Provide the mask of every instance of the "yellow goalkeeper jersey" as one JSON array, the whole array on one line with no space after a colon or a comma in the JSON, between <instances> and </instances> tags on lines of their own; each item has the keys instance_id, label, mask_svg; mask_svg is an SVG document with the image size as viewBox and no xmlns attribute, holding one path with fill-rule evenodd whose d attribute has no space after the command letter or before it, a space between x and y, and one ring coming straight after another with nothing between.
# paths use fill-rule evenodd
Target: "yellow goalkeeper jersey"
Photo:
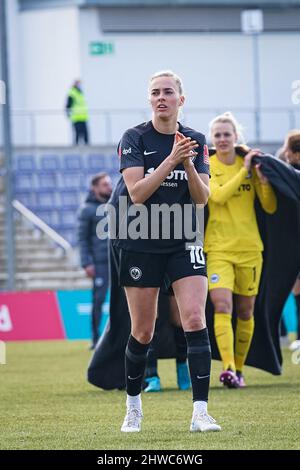
<instances>
[{"instance_id":1,"label":"yellow goalkeeper jersey","mask_svg":"<svg viewBox=\"0 0 300 470\"><path fill-rule=\"evenodd\" d=\"M211 180L210 181L210 197L208 203L209 213L209 217L205 233L205 239L204 246L205 252L217 252L232 251L236 252L253 251L263 251L263 245L258 228L254 204L255 196L257 195L263 208L267 213L271 214L276 211L277 203L275 194L270 184L261 184L254 169L249 174L245 167L243 157L237 155L235 163L231 165L227 165L223 163L218 159L215 153L210 159Z\"/></svg>"}]
</instances>

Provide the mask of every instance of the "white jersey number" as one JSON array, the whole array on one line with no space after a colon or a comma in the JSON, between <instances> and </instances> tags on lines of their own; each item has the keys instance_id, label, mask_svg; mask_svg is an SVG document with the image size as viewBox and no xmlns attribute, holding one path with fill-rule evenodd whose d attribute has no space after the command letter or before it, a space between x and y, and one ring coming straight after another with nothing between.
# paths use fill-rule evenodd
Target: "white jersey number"
<instances>
[{"instance_id":1,"label":"white jersey number","mask_svg":"<svg viewBox=\"0 0 300 470\"><path fill-rule=\"evenodd\" d=\"M190 248L190 253L191 263L194 264L198 264L202 266L206 265L205 264L205 260L203 252L203 248L198 246L198 247L193 246L191 247Z\"/></svg>"}]
</instances>

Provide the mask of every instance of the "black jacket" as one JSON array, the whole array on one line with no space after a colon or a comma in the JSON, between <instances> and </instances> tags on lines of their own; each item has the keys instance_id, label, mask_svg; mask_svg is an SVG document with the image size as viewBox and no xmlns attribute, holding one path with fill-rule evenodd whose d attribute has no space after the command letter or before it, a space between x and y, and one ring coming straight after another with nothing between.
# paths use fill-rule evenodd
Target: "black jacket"
<instances>
[{"instance_id":1,"label":"black jacket","mask_svg":"<svg viewBox=\"0 0 300 470\"><path fill-rule=\"evenodd\" d=\"M300 172L297 168L297 166L293 167L292 165L288 164L269 154L265 154L263 160L259 157L254 157L254 163L262 163L262 168L263 174L269 179L274 187L283 195L293 200L298 204L300 201Z\"/></svg>"},{"instance_id":2,"label":"black jacket","mask_svg":"<svg viewBox=\"0 0 300 470\"><path fill-rule=\"evenodd\" d=\"M85 267L92 264L94 265L108 262L108 248L107 239L103 240L98 238L96 232L97 224L102 220L104 216L99 216L95 214L99 205L107 203L107 199L98 200L92 190L88 195L85 202L79 210L78 217L78 239L80 252L81 266Z\"/></svg>"}]
</instances>

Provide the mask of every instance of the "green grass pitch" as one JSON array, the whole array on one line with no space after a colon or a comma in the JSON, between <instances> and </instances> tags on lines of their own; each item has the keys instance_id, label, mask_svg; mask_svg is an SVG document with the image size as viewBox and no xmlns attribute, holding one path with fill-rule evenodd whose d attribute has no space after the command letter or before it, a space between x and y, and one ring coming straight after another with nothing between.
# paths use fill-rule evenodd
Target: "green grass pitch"
<instances>
[{"instance_id":1,"label":"green grass pitch","mask_svg":"<svg viewBox=\"0 0 300 470\"><path fill-rule=\"evenodd\" d=\"M194 450L219 449L300 449L300 365L293 364L289 350L284 350L284 366L282 376L276 377L253 368L246 368L245 372L248 388L240 390L225 390L217 380L222 366L220 362L213 362L209 408L210 413L222 427L221 433L190 433L189 428L192 410L191 392L178 391L176 383L175 360L165 360L158 362L163 389L161 393L143 394L143 408L144 416L142 433L122 434L120 430L125 411L125 392L99 390L86 382L86 370L90 355L87 341L47 341L42 342L19 342L7 344L7 365L0 365L0 449L89 449L102 450L123 449L157 450L161 449Z\"/></svg>"}]
</instances>

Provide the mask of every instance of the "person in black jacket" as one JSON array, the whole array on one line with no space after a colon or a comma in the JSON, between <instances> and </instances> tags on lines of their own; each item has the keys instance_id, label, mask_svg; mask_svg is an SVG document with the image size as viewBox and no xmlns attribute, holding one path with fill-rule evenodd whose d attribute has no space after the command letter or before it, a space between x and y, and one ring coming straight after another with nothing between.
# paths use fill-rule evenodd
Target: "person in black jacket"
<instances>
[{"instance_id":1,"label":"person in black jacket","mask_svg":"<svg viewBox=\"0 0 300 470\"><path fill-rule=\"evenodd\" d=\"M78 221L78 237L80 253L81 265L85 270L87 276L93 279L93 296L92 319L92 343L90 349L94 349L99 337L99 328L101 317L101 310L105 297L108 286L108 252L107 239L100 239L96 234L97 225L104 216L97 215L97 210L100 205L106 204L109 199L112 192L112 185L110 177L107 173L102 172L94 176L91 181L91 189L87 197L85 202L79 210Z\"/></svg>"},{"instance_id":2,"label":"person in black jacket","mask_svg":"<svg viewBox=\"0 0 300 470\"><path fill-rule=\"evenodd\" d=\"M284 145L282 149L281 148L281 153L287 163L288 163L294 168L299 171L300 169L300 129L295 129L288 132L286 136ZM297 339L290 344L290 350L293 351L300 348L300 272L299 272L292 291L295 297L296 304L297 320Z\"/></svg>"}]
</instances>

